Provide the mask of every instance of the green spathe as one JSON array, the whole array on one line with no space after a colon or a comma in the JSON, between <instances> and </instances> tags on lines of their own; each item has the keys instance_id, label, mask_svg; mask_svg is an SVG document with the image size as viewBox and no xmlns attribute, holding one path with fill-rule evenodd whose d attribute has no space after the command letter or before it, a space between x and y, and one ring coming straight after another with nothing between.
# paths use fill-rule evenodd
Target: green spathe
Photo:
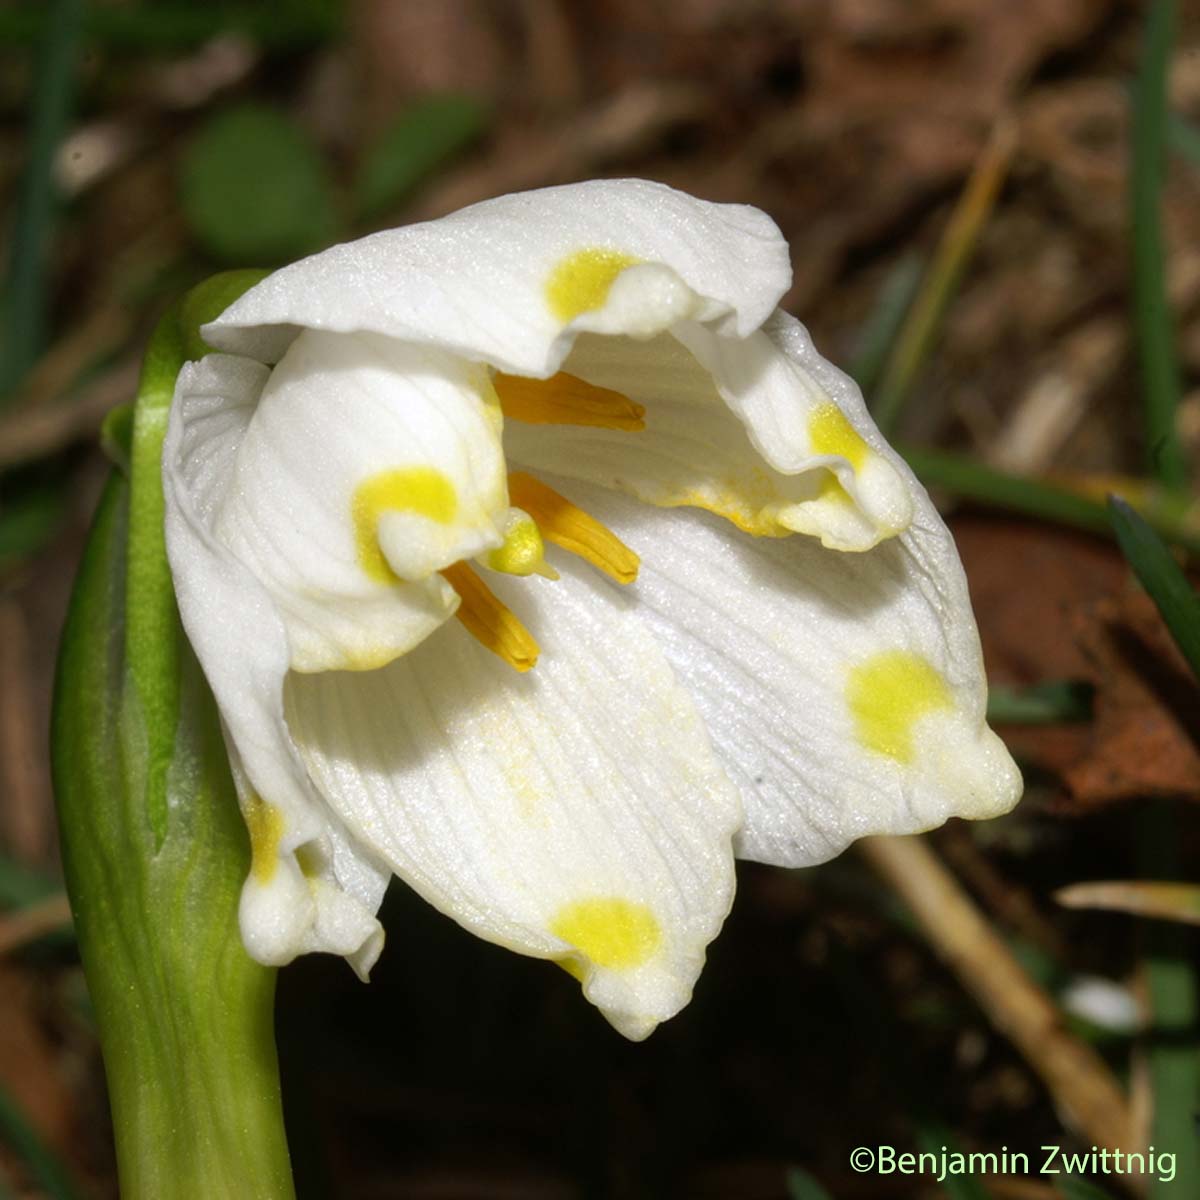
<instances>
[{"instance_id":1,"label":"green spathe","mask_svg":"<svg viewBox=\"0 0 1200 1200\"><path fill-rule=\"evenodd\" d=\"M109 438L130 434L126 470L114 470L101 501L77 580L60 652L52 733L54 774L67 880L83 961L97 1017L112 1104L122 1196L127 1200L238 1196L285 1200L294 1194L283 1130L272 1022L274 972L253 963L242 948L236 906L249 855L213 702L179 625L163 543L160 454L174 378L186 354L202 350L195 328L259 278L259 273L240 272L210 280L162 320L148 351L132 424L110 422Z\"/></svg>"}]
</instances>

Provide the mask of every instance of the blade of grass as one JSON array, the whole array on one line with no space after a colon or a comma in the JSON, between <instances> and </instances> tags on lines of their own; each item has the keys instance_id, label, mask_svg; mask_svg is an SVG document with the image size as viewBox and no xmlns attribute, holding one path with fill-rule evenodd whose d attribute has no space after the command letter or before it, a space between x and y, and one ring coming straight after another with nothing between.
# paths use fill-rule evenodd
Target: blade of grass
<instances>
[{"instance_id":1,"label":"blade of grass","mask_svg":"<svg viewBox=\"0 0 1200 1200\"><path fill-rule=\"evenodd\" d=\"M1157 608L1177 645L1200 682L1200 601L1182 570L1160 537L1130 505L1116 497L1110 497L1108 506L1113 529L1123 554Z\"/></svg>"},{"instance_id":2,"label":"blade of grass","mask_svg":"<svg viewBox=\"0 0 1200 1200\"><path fill-rule=\"evenodd\" d=\"M1169 114L1167 128L1168 142L1171 149L1195 165L1200 166L1200 130L1183 118L1176 114Z\"/></svg>"},{"instance_id":3,"label":"blade of grass","mask_svg":"<svg viewBox=\"0 0 1200 1200\"><path fill-rule=\"evenodd\" d=\"M1072 884L1053 893L1057 903L1072 909L1106 909L1191 924L1200 925L1200 885L1138 881L1101 881Z\"/></svg>"},{"instance_id":4,"label":"blade of grass","mask_svg":"<svg viewBox=\"0 0 1200 1200\"><path fill-rule=\"evenodd\" d=\"M1155 1180L1150 1195L1156 1197L1200 1196L1200 1139L1197 1135L1196 1115L1200 1110L1200 1007L1195 970L1195 938L1191 929L1180 925L1155 922L1146 927L1142 960L1153 1022L1146 1051L1153 1096L1150 1144L1176 1155L1174 1180ZM1174 812L1164 804L1152 805L1139 822L1138 869L1143 877L1178 878L1181 873L1177 825Z\"/></svg>"},{"instance_id":5,"label":"blade of grass","mask_svg":"<svg viewBox=\"0 0 1200 1200\"><path fill-rule=\"evenodd\" d=\"M1016 144L1016 125L1007 115L997 120L990 138L961 195L888 360L872 408L877 423L886 436L892 432L911 387L932 346L943 318L1001 188Z\"/></svg>"},{"instance_id":6,"label":"blade of grass","mask_svg":"<svg viewBox=\"0 0 1200 1200\"><path fill-rule=\"evenodd\" d=\"M16 1101L4 1088L0 1085L0 1141L6 1142L25 1163L33 1176L52 1200L76 1200L77 1194L65 1167L32 1126Z\"/></svg>"},{"instance_id":7,"label":"blade of grass","mask_svg":"<svg viewBox=\"0 0 1200 1200\"><path fill-rule=\"evenodd\" d=\"M1181 487L1187 484L1186 462L1175 424L1181 386L1175 354L1172 321L1167 292L1161 206L1166 158L1167 118L1166 78L1175 22L1175 0L1154 0L1147 13L1139 71L1133 94L1133 132L1131 186L1134 316L1142 384L1148 463L1151 474L1169 486Z\"/></svg>"},{"instance_id":8,"label":"blade of grass","mask_svg":"<svg viewBox=\"0 0 1200 1200\"><path fill-rule=\"evenodd\" d=\"M55 0L46 15L45 32L30 112L29 155L21 179L5 277L2 310L3 341L0 345L0 405L9 399L18 381L35 361L44 344L47 301L47 261L57 204L52 175L54 155L65 133L75 91L75 66L83 8L82 0Z\"/></svg>"},{"instance_id":9,"label":"blade of grass","mask_svg":"<svg viewBox=\"0 0 1200 1200\"><path fill-rule=\"evenodd\" d=\"M1089 684L1074 680L1047 681L1021 689L993 686L989 688L987 718L989 722L1016 724L1048 724L1087 721L1092 715L1093 688Z\"/></svg>"},{"instance_id":10,"label":"blade of grass","mask_svg":"<svg viewBox=\"0 0 1200 1200\"><path fill-rule=\"evenodd\" d=\"M910 252L903 255L892 268L885 279L877 300L859 335L854 353L847 370L866 396L873 393L878 379L912 302L921 278L923 264L919 255Z\"/></svg>"},{"instance_id":11,"label":"blade of grass","mask_svg":"<svg viewBox=\"0 0 1200 1200\"><path fill-rule=\"evenodd\" d=\"M1194 941L1183 928L1154 926L1146 931L1146 950L1143 960L1154 1023L1148 1055L1154 1099L1152 1143L1177 1154L1176 1177L1180 1194L1200 1194L1200 1150L1193 1125L1193 1114L1200 1106L1200 1045L1197 1027L1200 1004L1193 967ZM1200 681L1200 600L1163 542L1129 505L1114 497L1108 501L1112 522L1122 552L1155 605L1192 670ZM1175 813L1157 804L1145 813L1138 825L1139 866L1144 875L1167 880L1180 877ZM1166 1195L1169 1185L1160 1181L1153 1194Z\"/></svg>"},{"instance_id":12,"label":"blade of grass","mask_svg":"<svg viewBox=\"0 0 1200 1200\"><path fill-rule=\"evenodd\" d=\"M900 446L901 452L923 483L980 503L1101 534L1112 535L1112 526L1105 505L1063 487L1037 479L1005 473L955 453L922 447ZM1148 520L1163 537L1193 553L1200 553L1200 533L1187 527L1175 517L1172 509L1165 506L1149 514Z\"/></svg>"}]
</instances>

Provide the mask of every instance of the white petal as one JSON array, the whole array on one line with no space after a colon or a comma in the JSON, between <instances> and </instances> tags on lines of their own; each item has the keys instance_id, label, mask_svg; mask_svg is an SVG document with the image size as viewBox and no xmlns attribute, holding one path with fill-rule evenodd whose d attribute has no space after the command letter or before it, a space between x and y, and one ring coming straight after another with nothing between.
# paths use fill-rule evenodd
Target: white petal
<instances>
[{"instance_id":1,"label":"white petal","mask_svg":"<svg viewBox=\"0 0 1200 1200\"><path fill-rule=\"evenodd\" d=\"M722 331L745 333L761 325L790 283L788 249L772 220L754 208L701 201L660 184L637 180L594 181L505 196L478 204L439 220L375 234L331 249L276 272L246 294L203 331L210 345L270 362L277 361L300 327L342 331L366 330L440 347L520 373L542 376L555 372L576 331L588 329L648 336L687 317L712 322Z\"/></svg>"},{"instance_id":2,"label":"white petal","mask_svg":"<svg viewBox=\"0 0 1200 1200\"><path fill-rule=\"evenodd\" d=\"M731 838L742 817L735 790L717 762L695 708L624 601L563 555L560 581L488 579L538 638L542 652L535 670L519 676L453 622L405 657L374 673L291 676L287 689L288 721L314 780L351 830L423 896L476 934L526 954L574 963L583 973L586 994L624 1034L638 1039L683 1006L731 902L733 885Z\"/></svg>"},{"instance_id":3,"label":"white petal","mask_svg":"<svg viewBox=\"0 0 1200 1200\"><path fill-rule=\"evenodd\" d=\"M872 424L854 384L822 362L799 324L781 315L770 322L772 333L754 332L747 339L721 337L691 323L647 341L590 334L579 337L563 369L592 384L623 394L645 408L644 429L632 431L561 424L536 426L509 419L504 430L508 457L521 465L617 488L648 503L664 506L690 505L713 511L758 536L780 537L796 531L814 534L834 549L863 550L907 526L913 503L895 455ZM812 370L819 362L826 370L819 380Z\"/></svg>"},{"instance_id":4,"label":"white petal","mask_svg":"<svg viewBox=\"0 0 1200 1200\"><path fill-rule=\"evenodd\" d=\"M269 595L250 571L212 534L213 517L230 484L239 441L263 381L263 368L246 360L229 359L209 367L221 374L222 390L172 407L163 458L167 550L184 627L217 700L240 799L251 833L254 866L241 894L241 928L248 950L257 960L277 966L310 949L344 954L364 977L378 954L384 937L375 916L388 877L368 853L354 843L313 790L288 736L282 710L282 682L289 665L288 635Z\"/></svg>"},{"instance_id":5,"label":"white petal","mask_svg":"<svg viewBox=\"0 0 1200 1200\"><path fill-rule=\"evenodd\" d=\"M835 474L840 487L825 490L812 504L798 505L781 515L781 522L794 531L817 535L829 548L854 551L866 549L906 528L913 516L913 499L902 462L875 427L856 384L817 352L803 324L784 312L776 312L763 328L743 339L723 338L698 325L686 324L674 332L710 373L722 398L741 420L753 445L774 470L790 476L822 466Z\"/></svg>"},{"instance_id":6,"label":"white petal","mask_svg":"<svg viewBox=\"0 0 1200 1200\"><path fill-rule=\"evenodd\" d=\"M986 682L966 585L951 537L916 480L909 480L919 508L909 531L859 555L832 553L806 538L752 539L702 513L647 508L616 494L563 480L560 490L606 524L642 556L640 578L627 591L701 711L719 753L742 792L747 819L738 844L738 856L788 866L812 865L834 856L856 838L875 833L909 833L934 827L953 815L970 818L992 817L1010 809L1020 796L1021 779L1004 746L985 724Z\"/></svg>"},{"instance_id":7,"label":"white petal","mask_svg":"<svg viewBox=\"0 0 1200 1200\"><path fill-rule=\"evenodd\" d=\"M309 332L292 344L282 362L266 377L256 407L243 409L231 478L212 516L214 533L269 591L286 625L294 670L373 669L418 643L451 614L458 602L451 588L434 571L499 544L508 502L496 415L484 398L492 396L483 369L375 335L340 335ZM220 404L229 371L248 372L247 360L214 354L182 372L178 402L186 426L204 405Z\"/></svg>"}]
</instances>

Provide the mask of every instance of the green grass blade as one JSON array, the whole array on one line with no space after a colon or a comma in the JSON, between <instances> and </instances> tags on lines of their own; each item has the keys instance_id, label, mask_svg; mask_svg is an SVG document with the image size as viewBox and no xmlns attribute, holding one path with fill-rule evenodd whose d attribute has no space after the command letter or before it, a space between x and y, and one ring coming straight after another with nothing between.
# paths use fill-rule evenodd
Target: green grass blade
<instances>
[{"instance_id":1,"label":"green grass blade","mask_svg":"<svg viewBox=\"0 0 1200 1200\"><path fill-rule=\"evenodd\" d=\"M1114 531L1123 554L1158 609L1173 638L1200 681L1200 601L1182 570L1160 537L1126 502L1110 496L1109 510Z\"/></svg>"},{"instance_id":2,"label":"green grass blade","mask_svg":"<svg viewBox=\"0 0 1200 1200\"><path fill-rule=\"evenodd\" d=\"M0 312L2 328L0 346L0 405L7 400L44 345L48 289L46 280L51 234L58 203L52 175L54 155L65 133L75 93L75 66L83 8L82 0L57 0L47 7L41 56L30 113L29 154L20 183Z\"/></svg>"},{"instance_id":3,"label":"green grass blade","mask_svg":"<svg viewBox=\"0 0 1200 1200\"><path fill-rule=\"evenodd\" d=\"M1148 462L1151 473L1168 486L1183 487L1187 481L1186 462L1175 424L1181 389L1166 282L1165 251L1161 206L1166 157L1167 123L1166 78L1175 21L1175 0L1154 0L1148 12L1138 78L1134 87L1131 204L1133 222L1134 318L1142 385Z\"/></svg>"},{"instance_id":4,"label":"green grass blade","mask_svg":"<svg viewBox=\"0 0 1200 1200\"><path fill-rule=\"evenodd\" d=\"M1074 680L1059 680L1046 682L1019 689L996 686L989 687L987 718L989 722L1016 724L1049 724L1088 721L1092 715L1093 688L1089 684Z\"/></svg>"},{"instance_id":5,"label":"green grass blade","mask_svg":"<svg viewBox=\"0 0 1200 1200\"><path fill-rule=\"evenodd\" d=\"M872 394L915 296L922 274L922 259L915 253L905 253L893 267L885 279L875 306L862 329L848 371L865 395Z\"/></svg>"},{"instance_id":6,"label":"green grass blade","mask_svg":"<svg viewBox=\"0 0 1200 1200\"><path fill-rule=\"evenodd\" d=\"M1195 165L1200 167L1200 129L1176 114L1169 114L1167 130L1169 148Z\"/></svg>"},{"instance_id":7,"label":"green grass blade","mask_svg":"<svg viewBox=\"0 0 1200 1200\"><path fill-rule=\"evenodd\" d=\"M65 1167L32 1126L16 1101L4 1088L0 1086L0 1140L8 1145L25 1163L50 1200L76 1200L78 1194L71 1182Z\"/></svg>"}]
</instances>

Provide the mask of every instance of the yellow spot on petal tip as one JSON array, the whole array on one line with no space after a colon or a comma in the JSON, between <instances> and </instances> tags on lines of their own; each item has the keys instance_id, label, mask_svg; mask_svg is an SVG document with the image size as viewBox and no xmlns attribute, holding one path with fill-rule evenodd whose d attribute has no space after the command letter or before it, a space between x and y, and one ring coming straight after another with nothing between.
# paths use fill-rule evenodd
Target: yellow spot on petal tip
<instances>
[{"instance_id":1,"label":"yellow spot on petal tip","mask_svg":"<svg viewBox=\"0 0 1200 1200\"><path fill-rule=\"evenodd\" d=\"M560 372L544 380L498 373L492 381L505 417L531 424L561 424L635 432L645 429L645 408L619 392L598 386L565 372Z\"/></svg>"},{"instance_id":2,"label":"yellow spot on petal tip","mask_svg":"<svg viewBox=\"0 0 1200 1200\"><path fill-rule=\"evenodd\" d=\"M412 513L444 526L453 521L457 513L457 496L452 482L441 472L431 467L418 466L382 471L368 478L355 489L351 505L357 555L360 566L372 580L390 585L399 581L380 548L378 537L378 523L386 512Z\"/></svg>"},{"instance_id":3,"label":"yellow spot on petal tip","mask_svg":"<svg viewBox=\"0 0 1200 1200\"><path fill-rule=\"evenodd\" d=\"M857 740L865 748L906 764L915 758L914 727L920 719L930 713L953 708L953 697L942 675L924 657L905 650L892 650L879 653L852 668L849 675L846 698L855 723Z\"/></svg>"},{"instance_id":4,"label":"yellow spot on petal tip","mask_svg":"<svg viewBox=\"0 0 1200 1200\"><path fill-rule=\"evenodd\" d=\"M251 845L251 874L260 885L268 885L273 878L278 866L278 849L284 830L284 820L281 811L256 795L251 795L243 811Z\"/></svg>"},{"instance_id":5,"label":"yellow spot on petal tip","mask_svg":"<svg viewBox=\"0 0 1200 1200\"><path fill-rule=\"evenodd\" d=\"M549 309L558 320L566 324L583 313L598 310L604 306L613 283L623 270L638 263L638 259L623 252L604 248L586 248L566 256L555 265L547 279L545 286L545 297Z\"/></svg>"},{"instance_id":6,"label":"yellow spot on petal tip","mask_svg":"<svg viewBox=\"0 0 1200 1200\"><path fill-rule=\"evenodd\" d=\"M815 453L823 455L836 455L846 459L855 470L861 469L871 452L866 443L839 408L831 403L822 403L815 408L808 419L808 433Z\"/></svg>"},{"instance_id":7,"label":"yellow spot on petal tip","mask_svg":"<svg viewBox=\"0 0 1200 1200\"><path fill-rule=\"evenodd\" d=\"M557 912L550 924L550 931L597 967L613 970L630 970L644 965L660 950L663 934L658 921L648 906L617 897L594 897L568 903ZM556 961L578 979L585 973L577 959L565 956Z\"/></svg>"},{"instance_id":8,"label":"yellow spot on petal tip","mask_svg":"<svg viewBox=\"0 0 1200 1200\"><path fill-rule=\"evenodd\" d=\"M510 499L536 521L544 539L584 559L620 583L629 584L636 579L640 563L638 555L623 543L604 525L534 477L523 472L513 472L508 479Z\"/></svg>"},{"instance_id":9,"label":"yellow spot on petal tip","mask_svg":"<svg viewBox=\"0 0 1200 1200\"><path fill-rule=\"evenodd\" d=\"M464 562L458 562L440 572L462 599L456 616L468 631L487 649L501 658L521 674L536 666L539 650L537 642L516 616L497 598L473 569Z\"/></svg>"}]
</instances>

